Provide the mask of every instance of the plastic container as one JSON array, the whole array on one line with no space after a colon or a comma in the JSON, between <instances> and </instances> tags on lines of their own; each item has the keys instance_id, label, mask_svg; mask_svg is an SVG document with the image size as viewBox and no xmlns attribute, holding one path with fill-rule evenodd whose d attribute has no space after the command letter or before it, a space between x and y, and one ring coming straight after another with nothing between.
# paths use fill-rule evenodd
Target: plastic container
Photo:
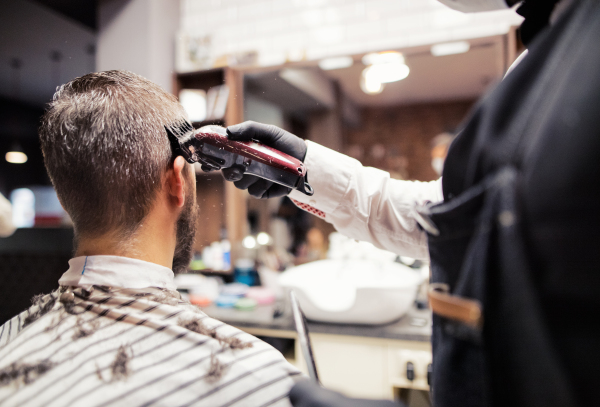
<instances>
[{"instance_id":1,"label":"plastic container","mask_svg":"<svg viewBox=\"0 0 600 407\"><path fill-rule=\"evenodd\" d=\"M215 300L215 304L219 307L226 308L233 308L240 298L236 296L226 295L221 295Z\"/></svg>"},{"instance_id":2,"label":"plastic container","mask_svg":"<svg viewBox=\"0 0 600 407\"><path fill-rule=\"evenodd\" d=\"M190 294L188 297L191 304L196 305L200 307L206 307L212 304L212 299L201 295L196 295Z\"/></svg>"},{"instance_id":3,"label":"plastic container","mask_svg":"<svg viewBox=\"0 0 600 407\"><path fill-rule=\"evenodd\" d=\"M239 298L245 296L248 291L250 287L246 284L241 283L237 282L239 283L234 283L226 284L221 287L221 295L235 296Z\"/></svg>"},{"instance_id":4,"label":"plastic container","mask_svg":"<svg viewBox=\"0 0 600 407\"><path fill-rule=\"evenodd\" d=\"M275 300L275 293L272 289L265 287L250 287L247 293L246 292L246 297L254 300L260 305L265 305L272 304Z\"/></svg>"},{"instance_id":5,"label":"plastic container","mask_svg":"<svg viewBox=\"0 0 600 407\"><path fill-rule=\"evenodd\" d=\"M235 304L235 308L241 310L250 311L255 309L257 305L257 304L256 300L249 298L240 298Z\"/></svg>"},{"instance_id":6,"label":"plastic container","mask_svg":"<svg viewBox=\"0 0 600 407\"><path fill-rule=\"evenodd\" d=\"M247 259L240 259L236 261L234 272L234 281L245 284L249 286L256 285L258 279L258 275L255 269L255 264L253 260Z\"/></svg>"}]
</instances>

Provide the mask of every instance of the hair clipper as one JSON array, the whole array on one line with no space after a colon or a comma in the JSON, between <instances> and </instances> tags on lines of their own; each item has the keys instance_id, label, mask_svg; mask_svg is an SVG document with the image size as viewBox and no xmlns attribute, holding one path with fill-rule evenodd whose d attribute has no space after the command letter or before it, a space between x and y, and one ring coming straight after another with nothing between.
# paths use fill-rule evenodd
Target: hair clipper
<instances>
[{"instance_id":1,"label":"hair clipper","mask_svg":"<svg viewBox=\"0 0 600 407\"><path fill-rule=\"evenodd\" d=\"M190 163L199 162L214 170L235 167L243 174L250 174L299 191L309 196L313 195L314 191L308 183L306 167L303 162L287 154L254 141L238 141L230 140L227 136L226 129L220 126L210 125L195 129L190 124L186 122L177 126L165 126L172 146L175 152L181 155Z\"/></svg>"}]
</instances>

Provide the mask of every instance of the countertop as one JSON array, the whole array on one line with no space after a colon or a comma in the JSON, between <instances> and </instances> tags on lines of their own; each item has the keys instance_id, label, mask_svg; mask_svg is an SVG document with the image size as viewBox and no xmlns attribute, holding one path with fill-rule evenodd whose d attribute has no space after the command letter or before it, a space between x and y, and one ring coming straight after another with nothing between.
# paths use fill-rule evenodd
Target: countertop
<instances>
[{"instance_id":1,"label":"countertop","mask_svg":"<svg viewBox=\"0 0 600 407\"><path fill-rule=\"evenodd\" d=\"M327 323L308 321L308 326L310 333L317 333L337 335L356 336L425 342L429 342L431 338L431 311L427 309L423 310L412 308L405 316L388 324L380 325L359 325ZM277 317L273 316L276 309L276 305L262 305L251 311L245 311L232 308L223 308L212 305L201 309L209 316L242 329L246 328L265 329L287 331L295 331L291 314L287 306L282 315Z\"/></svg>"}]
</instances>

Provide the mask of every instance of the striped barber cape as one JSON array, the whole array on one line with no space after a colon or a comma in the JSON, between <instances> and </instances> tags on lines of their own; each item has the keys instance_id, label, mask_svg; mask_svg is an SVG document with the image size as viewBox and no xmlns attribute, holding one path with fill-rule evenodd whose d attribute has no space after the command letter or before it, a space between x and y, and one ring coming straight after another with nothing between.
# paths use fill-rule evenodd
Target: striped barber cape
<instances>
[{"instance_id":1,"label":"striped barber cape","mask_svg":"<svg viewBox=\"0 0 600 407\"><path fill-rule=\"evenodd\" d=\"M50 294L34 298L34 306L0 326L0 406L254 406L289 406L288 391L301 376L299 371L285 360L281 353L262 341L233 327L211 318L181 298L178 292L162 288L124 289L94 285L90 288L63 287Z\"/></svg>"}]
</instances>

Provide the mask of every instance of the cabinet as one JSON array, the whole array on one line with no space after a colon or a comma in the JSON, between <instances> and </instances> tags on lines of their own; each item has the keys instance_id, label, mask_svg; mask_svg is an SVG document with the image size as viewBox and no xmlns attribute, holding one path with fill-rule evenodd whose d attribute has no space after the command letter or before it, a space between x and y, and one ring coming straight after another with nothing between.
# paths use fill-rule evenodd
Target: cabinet
<instances>
[{"instance_id":1,"label":"cabinet","mask_svg":"<svg viewBox=\"0 0 600 407\"><path fill-rule=\"evenodd\" d=\"M318 372L324 387L341 392L350 397L395 400L402 389L429 390L427 379L427 368L431 361L431 342L364 337L358 336L311 333L310 336ZM296 339L296 332L290 331L242 327L240 328L253 335ZM294 354L288 356L288 360L306 374L306 367L298 341L296 341ZM414 367L414 379L409 381L406 368L409 361Z\"/></svg>"},{"instance_id":2,"label":"cabinet","mask_svg":"<svg viewBox=\"0 0 600 407\"><path fill-rule=\"evenodd\" d=\"M248 234L247 219L247 192L239 190L232 183L224 181L219 172L206 174L199 173L197 178L197 197L200 213L199 222L197 226L198 235L195 249L200 251L204 245L220 240L222 228L226 229L228 238L232 244L232 261L237 256L236 248L241 246L241 241ZM207 91L212 87L226 84L229 88L229 96L224 120L199 123L194 123L195 128L207 124L216 124L223 125L234 124L243 121L243 72L227 67L176 75L174 90L177 95L181 89L201 89Z\"/></svg>"}]
</instances>

